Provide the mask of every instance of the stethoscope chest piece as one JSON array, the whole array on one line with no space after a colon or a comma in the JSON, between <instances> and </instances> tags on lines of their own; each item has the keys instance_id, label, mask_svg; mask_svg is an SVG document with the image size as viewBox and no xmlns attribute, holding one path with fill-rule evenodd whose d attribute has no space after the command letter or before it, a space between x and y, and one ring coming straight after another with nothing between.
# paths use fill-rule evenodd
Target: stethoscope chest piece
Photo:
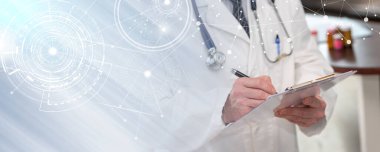
<instances>
[{"instance_id":1,"label":"stethoscope chest piece","mask_svg":"<svg viewBox=\"0 0 380 152\"><path fill-rule=\"evenodd\" d=\"M223 66L226 60L226 57L224 53L217 51L212 51L214 52L209 52L206 62L206 63L209 68L210 69L214 71L216 71L220 70Z\"/></svg>"}]
</instances>

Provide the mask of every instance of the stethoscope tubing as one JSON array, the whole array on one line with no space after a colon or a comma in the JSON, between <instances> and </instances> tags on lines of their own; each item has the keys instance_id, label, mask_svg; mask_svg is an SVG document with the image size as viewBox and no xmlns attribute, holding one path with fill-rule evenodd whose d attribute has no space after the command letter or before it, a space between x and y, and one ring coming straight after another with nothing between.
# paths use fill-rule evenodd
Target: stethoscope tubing
<instances>
[{"instance_id":1,"label":"stethoscope tubing","mask_svg":"<svg viewBox=\"0 0 380 152\"><path fill-rule=\"evenodd\" d=\"M205 44L207 49L208 49L209 53L212 53L209 51L217 49L216 48L216 46L208 31L205 26L203 21L201 17L198 9L195 0L191 0L194 12L199 25L199 27L201 34L203 40Z\"/></svg>"},{"instance_id":2,"label":"stethoscope tubing","mask_svg":"<svg viewBox=\"0 0 380 152\"><path fill-rule=\"evenodd\" d=\"M261 45L265 58L271 63L275 63L277 62L284 57L289 56L293 53L293 44L291 38L290 40L290 35L286 28L284 23L282 19L279 14L279 12L275 5L275 0L271 0L272 8L273 6L277 19L279 20L282 27L288 40L287 40L290 45L290 52L286 54L279 54L279 51L277 51L279 55L275 60L269 58L265 47L264 40L262 34L262 30L260 24L259 18L257 14L257 5L256 0L250 0L251 4L251 8L253 12L257 26L258 26L260 42L260 47ZM191 0L193 9L197 20L197 24L201 33L202 38L208 50L208 54L209 58L214 58L215 56L213 55L217 54L224 57L225 59L225 56L223 52L218 52L215 44L203 21L201 17L195 0ZM218 67L222 67L224 63L224 60L223 62L218 63L222 65L217 65ZM214 64L212 65L208 65L211 66L215 66Z\"/></svg>"},{"instance_id":3,"label":"stethoscope tubing","mask_svg":"<svg viewBox=\"0 0 380 152\"><path fill-rule=\"evenodd\" d=\"M279 55L275 60L271 59L268 57L264 42L264 40L262 34L263 33L261 27L258 15L257 14L257 7L256 0L251 0L251 8L253 12L257 26L259 31L260 45L262 48L265 58L271 63L275 63L277 62L284 57L289 56L293 53L293 44L291 39L290 41L290 35L287 29L286 28L284 23L282 19L279 14L279 12L276 6L275 5L275 0L271 0L272 3L271 4L275 12L275 14L281 25L282 29L283 29L288 40L287 40L290 45L290 52L286 54L279 54Z\"/></svg>"}]
</instances>

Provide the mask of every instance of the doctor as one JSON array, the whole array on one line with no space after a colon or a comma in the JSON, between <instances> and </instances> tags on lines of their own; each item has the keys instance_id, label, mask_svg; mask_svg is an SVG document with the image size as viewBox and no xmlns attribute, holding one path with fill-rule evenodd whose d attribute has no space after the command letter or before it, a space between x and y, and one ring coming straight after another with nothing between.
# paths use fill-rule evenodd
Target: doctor
<instances>
[{"instance_id":1,"label":"doctor","mask_svg":"<svg viewBox=\"0 0 380 152\"><path fill-rule=\"evenodd\" d=\"M320 133L324 127L332 111L336 97L333 91L324 93L319 96L305 98L298 107L283 109L275 113L276 117L258 125L253 122L238 130L231 132L224 132L229 124L235 122L254 109L269 96L290 86L332 73L333 71L318 50L316 42L312 41L305 19L303 7L299 0L210 0L206 1L196 0L191 0L193 5L197 20L199 32L202 37L207 56L205 60L211 75L215 76L216 81L225 81L224 89L217 94L218 98L213 98L215 105L209 127L206 133L207 139L202 141L196 151L236 151L240 152L247 151L261 151L265 152L278 151L285 151L294 152L298 151L296 133L296 125L305 134L309 136ZM238 78L231 76L230 69L235 68L250 76L250 78Z\"/></svg>"}]
</instances>

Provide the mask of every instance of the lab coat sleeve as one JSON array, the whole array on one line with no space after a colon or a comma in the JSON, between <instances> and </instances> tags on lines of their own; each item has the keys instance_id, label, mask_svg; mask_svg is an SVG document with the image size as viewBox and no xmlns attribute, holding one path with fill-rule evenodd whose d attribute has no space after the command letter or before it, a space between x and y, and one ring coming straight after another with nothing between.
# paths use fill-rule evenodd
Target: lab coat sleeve
<instances>
[{"instance_id":1,"label":"lab coat sleeve","mask_svg":"<svg viewBox=\"0 0 380 152\"><path fill-rule=\"evenodd\" d=\"M181 149L181 151L193 151L199 148L203 147L207 147L210 141L224 131L225 126L221 118L222 110L226 99L230 90L229 88L218 87L211 90L202 92L193 88L189 88L185 91L178 95L178 102L176 107L179 107L175 111L176 114L174 118L175 122L174 127L173 125L174 133L172 133L176 136L175 141L169 140L165 143L170 144L170 149Z\"/></svg>"},{"instance_id":2,"label":"lab coat sleeve","mask_svg":"<svg viewBox=\"0 0 380 152\"><path fill-rule=\"evenodd\" d=\"M226 126L222 119L222 113L224 105L230 92L230 88L219 88L217 94L218 94L216 97L217 104L215 104L215 106L214 110L210 124L209 131L208 130L209 135L207 139L210 140L217 136L220 133L226 128Z\"/></svg>"},{"instance_id":3,"label":"lab coat sleeve","mask_svg":"<svg viewBox=\"0 0 380 152\"><path fill-rule=\"evenodd\" d=\"M317 43L311 39L311 33L306 23L304 10L300 1L296 0L297 1L292 1L296 7L292 7L296 9L295 10L292 15L295 22L292 25L293 40L295 45L294 51L295 63L295 79L297 84L322 76L333 73L333 70L321 53L318 49ZM300 127L301 131L307 135L307 136L311 136L320 133L324 128L333 111L334 106L336 101L336 95L332 88L330 90L321 93L322 98L326 101L327 105L326 110L326 120L321 121L317 124L308 128Z\"/></svg>"}]
</instances>

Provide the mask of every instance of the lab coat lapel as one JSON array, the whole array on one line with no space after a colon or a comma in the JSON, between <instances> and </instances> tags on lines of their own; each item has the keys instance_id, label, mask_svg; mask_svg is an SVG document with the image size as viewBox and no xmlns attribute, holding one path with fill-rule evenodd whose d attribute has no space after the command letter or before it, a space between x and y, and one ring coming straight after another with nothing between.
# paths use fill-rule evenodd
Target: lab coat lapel
<instances>
[{"instance_id":1,"label":"lab coat lapel","mask_svg":"<svg viewBox=\"0 0 380 152\"><path fill-rule=\"evenodd\" d=\"M224 4L224 3L219 0L209 0L208 8L207 12L206 21L209 27L212 27L217 28L238 37L239 38L247 42L248 43L251 41L240 24L233 15Z\"/></svg>"}]
</instances>

